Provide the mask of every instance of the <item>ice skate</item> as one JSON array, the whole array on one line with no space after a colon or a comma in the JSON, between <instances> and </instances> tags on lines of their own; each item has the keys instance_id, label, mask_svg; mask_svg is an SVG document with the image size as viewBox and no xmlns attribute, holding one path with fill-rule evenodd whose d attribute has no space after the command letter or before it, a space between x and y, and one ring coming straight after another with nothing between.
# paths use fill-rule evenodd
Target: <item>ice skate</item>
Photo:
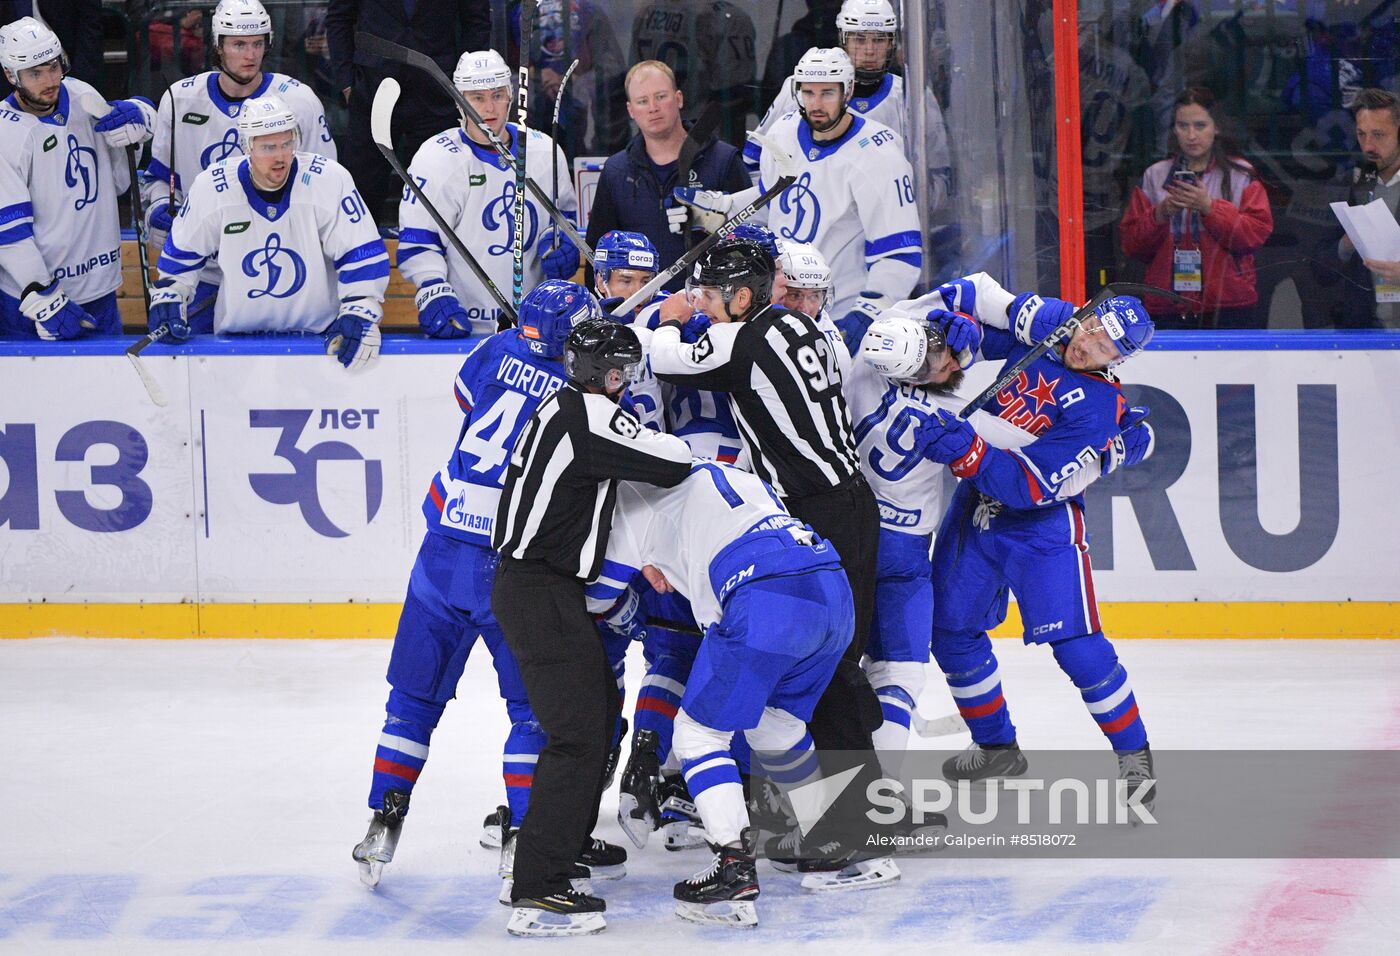
<instances>
[{"instance_id":1,"label":"ice skate","mask_svg":"<svg viewBox=\"0 0 1400 956\"><path fill-rule=\"evenodd\" d=\"M974 742L967 749L945 761L942 766L943 776L950 782L968 781L977 782L1024 775L1028 768L1028 762L1016 742L1007 744L983 745Z\"/></svg>"},{"instance_id":2,"label":"ice skate","mask_svg":"<svg viewBox=\"0 0 1400 956\"><path fill-rule=\"evenodd\" d=\"M665 848L669 851L681 851L707 846L707 841L701 820L681 773L664 774L657 789Z\"/></svg>"},{"instance_id":3,"label":"ice skate","mask_svg":"<svg viewBox=\"0 0 1400 956\"><path fill-rule=\"evenodd\" d=\"M625 848L591 837L580 855L578 862L587 869L589 876L594 879L613 880L622 878L626 874L625 865L627 854Z\"/></svg>"},{"instance_id":4,"label":"ice skate","mask_svg":"<svg viewBox=\"0 0 1400 956\"><path fill-rule=\"evenodd\" d=\"M1156 792L1156 780L1150 747L1146 746L1138 750L1115 751L1118 764L1119 778L1127 782L1127 790L1129 794L1135 792L1140 784L1150 781L1138 803L1150 813L1154 811ZM1138 826L1143 822L1135 813L1130 813L1131 826Z\"/></svg>"},{"instance_id":5,"label":"ice skate","mask_svg":"<svg viewBox=\"0 0 1400 956\"><path fill-rule=\"evenodd\" d=\"M502 887L497 900L504 905L511 905L511 894L513 887L513 865L518 829L510 828L508 822L505 829L498 868L498 874L502 879ZM571 890L577 894L589 895L593 892L588 868L577 862L570 871Z\"/></svg>"},{"instance_id":6,"label":"ice skate","mask_svg":"<svg viewBox=\"0 0 1400 956\"><path fill-rule=\"evenodd\" d=\"M511 818L510 808L502 804L492 813L487 815L483 822L482 834L479 839L480 846L485 849L500 849L502 844L502 835L504 828L509 826Z\"/></svg>"},{"instance_id":7,"label":"ice skate","mask_svg":"<svg viewBox=\"0 0 1400 956\"><path fill-rule=\"evenodd\" d=\"M756 875L755 858L747 839L743 846L710 846L715 854L710 866L684 881L675 884L673 894L677 902L675 913L681 918L692 922L742 928L754 928L758 922L754 900L761 894Z\"/></svg>"},{"instance_id":8,"label":"ice skate","mask_svg":"<svg viewBox=\"0 0 1400 956\"><path fill-rule=\"evenodd\" d=\"M639 730L633 737L632 749L621 779L619 799L618 822L630 841L638 848L644 848L650 835L660 824L661 814L657 789L660 773L657 755L658 737L655 731Z\"/></svg>"},{"instance_id":9,"label":"ice skate","mask_svg":"<svg viewBox=\"0 0 1400 956\"><path fill-rule=\"evenodd\" d=\"M892 849L894 855L918 855L929 850L943 849L945 845L943 841L949 827L947 815L941 813L925 811L922 815L923 823L915 823L912 809L906 806L903 814L898 821L890 825L889 835L895 842Z\"/></svg>"},{"instance_id":10,"label":"ice skate","mask_svg":"<svg viewBox=\"0 0 1400 956\"><path fill-rule=\"evenodd\" d=\"M555 937L589 935L601 932L607 926L603 914L607 906L602 899L571 889L566 891L518 900L511 904L513 908L507 927L508 934L523 937Z\"/></svg>"},{"instance_id":11,"label":"ice skate","mask_svg":"<svg viewBox=\"0 0 1400 956\"><path fill-rule=\"evenodd\" d=\"M847 849L835 841L815 848L812 854L798 863L798 871L804 874L801 883L802 889L814 892L830 892L873 888L897 881L902 874L890 856L876 856L861 848Z\"/></svg>"},{"instance_id":12,"label":"ice skate","mask_svg":"<svg viewBox=\"0 0 1400 956\"><path fill-rule=\"evenodd\" d=\"M383 797L383 809L375 811L365 838L352 849L352 858L358 863L361 882L370 887L376 887L381 878L384 865L391 862L401 834L401 828L409 803L409 793L399 790L387 790Z\"/></svg>"}]
</instances>

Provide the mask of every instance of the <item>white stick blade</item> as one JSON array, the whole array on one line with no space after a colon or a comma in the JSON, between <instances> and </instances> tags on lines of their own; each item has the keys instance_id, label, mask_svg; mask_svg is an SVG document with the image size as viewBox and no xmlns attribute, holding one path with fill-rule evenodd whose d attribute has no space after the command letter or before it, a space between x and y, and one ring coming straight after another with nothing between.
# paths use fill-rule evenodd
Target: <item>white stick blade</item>
<instances>
[{"instance_id":1,"label":"white stick blade","mask_svg":"<svg viewBox=\"0 0 1400 956\"><path fill-rule=\"evenodd\" d=\"M779 177L790 175L796 175L796 164L791 154L778 145L774 139L755 130L748 133L747 138L756 144L766 153L770 154L774 160Z\"/></svg>"},{"instance_id":2,"label":"white stick blade","mask_svg":"<svg viewBox=\"0 0 1400 956\"><path fill-rule=\"evenodd\" d=\"M377 144L392 148L391 123L392 114L400 96L401 91L399 83L394 78L385 78L378 87L372 104L371 123L372 137Z\"/></svg>"},{"instance_id":3,"label":"white stick blade","mask_svg":"<svg viewBox=\"0 0 1400 956\"><path fill-rule=\"evenodd\" d=\"M168 403L161 388L139 357L128 353L127 357L136 371L144 387L153 403L160 407L165 407Z\"/></svg>"},{"instance_id":4,"label":"white stick blade","mask_svg":"<svg viewBox=\"0 0 1400 956\"><path fill-rule=\"evenodd\" d=\"M112 106L99 94L95 92L84 92L79 99L79 103L83 110L94 118L101 118L112 111Z\"/></svg>"}]
</instances>

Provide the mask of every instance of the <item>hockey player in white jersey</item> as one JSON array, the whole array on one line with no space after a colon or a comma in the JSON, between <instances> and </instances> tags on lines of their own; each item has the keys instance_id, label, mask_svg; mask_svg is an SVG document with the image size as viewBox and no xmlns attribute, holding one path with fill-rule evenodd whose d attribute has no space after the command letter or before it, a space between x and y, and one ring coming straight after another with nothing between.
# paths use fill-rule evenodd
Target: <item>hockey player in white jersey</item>
<instances>
[{"instance_id":1,"label":"hockey player in white jersey","mask_svg":"<svg viewBox=\"0 0 1400 956\"><path fill-rule=\"evenodd\" d=\"M273 40L272 20L259 0L221 0L210 19L210 30L217 69L180 80L165 92L158 107L150 160L144 172L142 189L149 231L155 244L162 245L176 212L197 175L218 161L243 155L235 122L244 104L251 99L271 95L280 99L296 116L302 148L336 160L336 149L319 99L311 89L287 75L263 71L262 65ZM190 319L193 332L211 332L213 300L221 280L216 264L207 264L193 300L208 304Z\"/></svg>"},{"instance_id":2,"label":"hockey player in white jersey","mask_svg":"<svg viewBox=\"0 0 1400 956\"><path fill-rule=\"evenodd\" d=\"M185 314L205 262L216 261L224 274L213 322L214 332L311 332L325 335L328 352L349 368L361 368L378 354L383 300L390 272L386 248L346 169L330 158L297 149L299 133L297 116L274 96L247 101L238 118L241 155L218 162L197 176L167 238L158 263L160 278L152 297L151 331L163 329L177 342L192 335Z\"/></svg>"},{"instance_id":3,"label":"hockey player in white jersey","mask_svg":"<svg viewBox=\"0 0 1400 956\"><path fill-rule=\"evenodd\" d=\"M0 28L0 62L14 90L0 107L5 136L0 148L0 337L71 339L91 329L104 334L121 334L115 291L122 282L117 198L130 185L123 149L149 139L152 109L144 99L112 102L110 112L94 120L79 104L83 99L100 96L90 84L64 75L68 64L57 36L47 26L28 16Z\"/></svg>"},{"instance_id":4,"label":"hockey player in white jersey","mask_svg":"<svg viewBox=\"0 0 1400 956\"><path fill-rule=\"evenodd\" d=\"M855 73L855 86L849 108L889 127L907 141L904 77L890 71L895 64L898 45L898 20L889 0L845 0L837 16L836 24L841 46L852 61ZM927 165L929 176L928 212L941 208L949 196L951 168L947 129L940 105L933 93L926 95L926 130L923 150L909 149L911 156ZM798 108L790 80L781 87L757 128L763 134L782 116ZM758 175L759 146L749 140L744 147L744 161L751 174Z\"/></svg>"},{"instance_id":5,"label":"hockey player in white jersey","mask_svg":"<svg viewBox=\"0 0 1400 956\"><path fill-rule=\"evenodd\" d=\"M912 170L899 136L887 126L848 110L854 83L854 71L848 56L840 49L815 48L805 53L795 69L792 85L800 107L779 119L768 131L768 139L798 162L798 179L760 213L780 240L810 243L822 252L831 269L836 296L831 313L850 342L860 341L846 330L858 316L867 322L910 293L919 278L923 260L920 217L915 199ZM697 221L707 229L716 228L730 213L754 199L755 189L729 195L679 186L673 195L697 210ZM760 156L759 193L780 177L773 151L765 148Z\"/></svg>"},{"instance_id":6,"label":"hockey player in white jersey","mask_svg":"<svg viewBox=\"0 0 1400 956\"><path fill-rule=\"evenodd\" d=\"M500 289L509 287L513 273L515 168L493 149L483 131L466 120L462 127L454 127L423 144L408 169L437 210L473 251L480 265ZM399 211L400 230L397 262L400 272L417 287L416 303L425 334L452 339L469 334L472 327L494 331L500 310L486 288L477 280L455 250L447 250L434 220L406 188ZM454 70L453 82L484 121L519 156L520 129L506 122L512 100L511 71L499 53L488 50L463 54ZM545 278L571 279L579 267L579 251L564 234L557 234L541 206L526 197L524 287L529 289ZM536 182L547 183L557 169L557 207L567 214L576 214L577 204L568 172L568 162L547 134L528 129L527 174Z\"/></svg>"}]
</instances>

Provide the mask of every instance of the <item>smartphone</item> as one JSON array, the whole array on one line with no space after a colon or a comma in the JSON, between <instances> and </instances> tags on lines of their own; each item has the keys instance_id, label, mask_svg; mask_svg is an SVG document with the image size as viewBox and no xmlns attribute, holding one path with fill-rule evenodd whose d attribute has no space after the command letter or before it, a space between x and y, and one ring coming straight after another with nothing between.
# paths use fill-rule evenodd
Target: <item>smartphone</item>
<instances>
[{"instance_id":1,"label":"smartphone","mask_svg":"<svg viewBox=\"0 0 1400 956\"><path fill-rule=\"evenodd\" d=\"M1200 182L1197 174L1190 170L1176 170L1173 174L1173 179L1182 182L1194 185Z\"/></svg>"}]
</instances>

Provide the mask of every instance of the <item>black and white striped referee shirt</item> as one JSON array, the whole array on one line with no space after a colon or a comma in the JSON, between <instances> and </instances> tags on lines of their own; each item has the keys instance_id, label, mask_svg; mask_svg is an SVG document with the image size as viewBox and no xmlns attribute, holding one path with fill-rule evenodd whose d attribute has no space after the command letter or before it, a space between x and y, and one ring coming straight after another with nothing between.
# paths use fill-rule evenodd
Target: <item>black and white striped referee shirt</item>
<instances>
[{"instance_id":1,"label":"black and white striped referee shirt","mask_svg":"<svg viewBox=\"0 0 1400 956\"><path fill-rule=\"evenodd\" d=\"M849 414L842 392L841 364L834 345L807 315L771 305L754 317L741 323L717 323L694 345L682 343L679 324L665 323L653 333L649 351L652 371L663 381L731 394L736 422L756 474L771 485L780 497L800 497L822 493L843 485L859 473L859 461Z\"/></svg>"},{"instance_id":2,"label":"black and white striped referee shirt","mask_svg":"<svg viewBox=\"0 0 1400 956\"><path fill-rule=\"evenodd\" d=\"M645 428L634 416L603 395L586 393L569 383L539 405L523 429L511 456L493 530L493 546L503 557L540 561L556 571L590 582L602 568L615 502L617 480L633 480L671 488L686 478L691 470L691 451L682 439Z\"/></svg>"}]
</instances>

